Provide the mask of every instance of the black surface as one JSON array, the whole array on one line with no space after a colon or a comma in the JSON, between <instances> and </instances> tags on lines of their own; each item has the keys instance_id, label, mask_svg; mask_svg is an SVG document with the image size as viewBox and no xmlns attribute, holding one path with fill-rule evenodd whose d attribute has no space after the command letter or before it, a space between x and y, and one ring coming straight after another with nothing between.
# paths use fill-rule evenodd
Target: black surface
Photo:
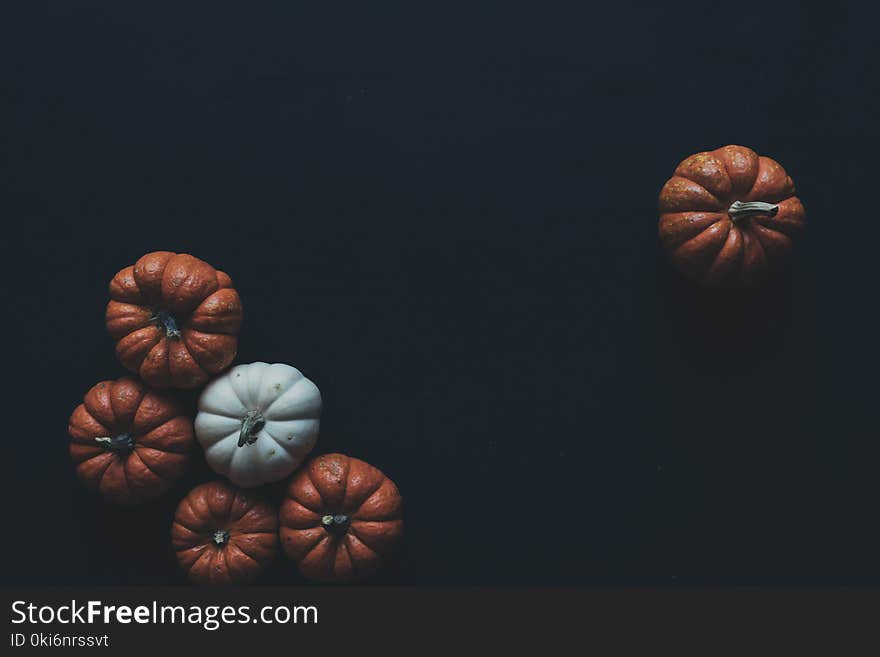
<instances>
[{"instance_id":1,"label":"black surface","mask_svg":"<svg viewBox=\"0 0 880 657\"><path fill-rule=\"evenodd\" d=\"M21 584L138 584L179 582L166 537L175 503L191 484L211 477L203 464L165 500L135 513L112 510L78 487L67 453L66 417L93 383L123 374L102 324L107 282L117 270L156 248L190 252L231 273L246 307L238 361L290 362L319 384L326 403L317 451L343 451L377 464L398 483L406 498L407 543L397 569L380 584L880 583L876 412L878 99L874 16L857 8L814 8L802 3L655 5L515 2L413 3L379 1L226 5L33 2L4 7L0 30L5 398L3 580ZM810 226L787 275L751 296L698 292L670 272L656 246L656 195L676 164L687 154L729 143L741 143L779 159L797 183ZM299 583L289 564L281 561L265 582Z\"/></svg>"}]
</instances>

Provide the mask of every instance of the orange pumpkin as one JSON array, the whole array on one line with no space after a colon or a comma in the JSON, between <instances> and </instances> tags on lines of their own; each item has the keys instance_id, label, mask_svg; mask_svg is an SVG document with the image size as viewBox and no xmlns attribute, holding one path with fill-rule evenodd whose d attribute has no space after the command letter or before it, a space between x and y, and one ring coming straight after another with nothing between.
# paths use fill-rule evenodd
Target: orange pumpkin
<instances>
[{"instance_id":1,"label":"orange pumpkin","mask_svg":"<svg viewBox=\"0 0 880 657\"><path fill-rule=\"evenodd\" d=\"M792 242L802 233L805 216L804 206L795 194L795 185L783 167L771 158L759 155L749 148L730 145L708 152L696 153L683 160L659 193L659 237L674 266L686 276L708 287L743 287L757 284L782 265L792 249Z\"/></svg>"},{"instance_id":2,"label":"orange pumpkin","mask_svg":"<svg viewBox=\"0 0 880 657\"><path fill-rule=\"evenodd\" d=\"M280 537L284 553L297 563L302 574L310 579L325 582L348 582L368 577L377 571L391 556L402 535L402 498L395 484L378 469L358 459L339 454L330 454L316 457L294 475L287 489L287 496L280 509Z\"/></svg>"},{"instance_id":3,"label":"orange pumpkin","mask_svg":"<svg viewBox=\"0 0 880 657\"><path fill-rule=\"evenodd\" d=\"M191 255L161 251L147 254L115 275L109 286L110 298L105 314L107 330L116 341L116 354L123 366L136 373L151 387L195 388L203 384L212 376L224 370L232 363L237 351L237 336L242 320L242 304L229 276Z\"/></svg>"},{"instance_id":4,"label":"orange pumpkin","mask_svg":"<svg viewBox=\"0 0 880 657\"><path fill-rule=\"evenodd\" d=\"M112 502L124 505L134 504L157 497L167 490L185 471L194 439L193 422L175 401L163 394L149 390L133 379L126 377L115 381L102 381L89 390L82 403L73 412L69 420L70 452L78 477L82 483Z\"/></svg>"},{"instance_id":5,"label":"orange pumpkin","mask_svg":"<svg viewBox=\"0 0 880 657\"><path fill-rule=\"evenodd\" d=\"M245 584L251 582L276 557L278 540L278 521L275 509L252 492L239 489L225 482L217 481L197 486L179 503L171 529L172 544L178 561L190 580L197 584Z\"/></svg>"}]
</instances>

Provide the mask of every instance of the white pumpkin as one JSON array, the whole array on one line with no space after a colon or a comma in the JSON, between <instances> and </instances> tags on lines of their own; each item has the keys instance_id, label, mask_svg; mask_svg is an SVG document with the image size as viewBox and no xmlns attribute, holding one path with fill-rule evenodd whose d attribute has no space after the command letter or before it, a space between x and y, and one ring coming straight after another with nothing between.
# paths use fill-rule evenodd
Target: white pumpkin
<instances>
[{"instance_id":1,"label":"white pumpkin","mask_svg":"<svg viewBox=\"0 0 880 657\"><path fill-rule=\"evenodd\" d=\"M241 487L252 487L282 479L298 467L313 448L318 436L320 415L322 404L319 389L297 369L289 365L256 362L236 366L207 385L199 399L195 427L197 439L204 449L207 462L212 469Z\"/></svg>"}]
</instances>

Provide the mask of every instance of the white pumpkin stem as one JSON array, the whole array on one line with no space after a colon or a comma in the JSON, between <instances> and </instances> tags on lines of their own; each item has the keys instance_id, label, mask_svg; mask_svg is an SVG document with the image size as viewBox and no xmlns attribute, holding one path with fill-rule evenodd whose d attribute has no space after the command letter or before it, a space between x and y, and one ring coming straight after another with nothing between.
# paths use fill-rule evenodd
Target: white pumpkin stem
<instances>
[{"instance_id":1,"label":"white pumpkin stem","mask_svg":"<svg viewBox=\"0 0 880 657\"><path fill-rule=\"evenodd\" d=\"M779 207L776 205L760 201L743 202L738 200L732 203L728 210L728 214L731 220L735 223L753 216L764 215L775 216L778 212Z\"/></svg>"},{"instance_id":2,"label":"white pumpkin stem","mask_svg":"<svg viewBox=\"0 0 880 657\"><path fill-rule=\"evenodd\" d=\"M215 530L212 534L212 540L216 546L220 546L228 542L230 536L229 531L225 530Z\"/></svg>"},{"instance_id":3,"label":"white pumpkin stem","mask_svg":"<svg viewBox=\"0 0 880 657\"><path fill-rule=\"evenodd\" d=\"M265 420L259 411L254 410L247 413L243 419L238 442L238 447L254 443L257 439L259 433L265 425Z\"/></svg>"}]
</instances>

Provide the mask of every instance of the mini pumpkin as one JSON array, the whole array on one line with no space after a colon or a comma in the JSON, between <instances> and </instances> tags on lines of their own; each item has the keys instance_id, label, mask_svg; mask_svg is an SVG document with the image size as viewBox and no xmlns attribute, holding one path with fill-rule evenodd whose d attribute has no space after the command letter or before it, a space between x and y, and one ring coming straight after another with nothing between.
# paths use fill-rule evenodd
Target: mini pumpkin
<instances>
[{"instance_id":1,"label":"mini pumpkin","mask_svg":"<svg viewBox=\"0 0 880 657\"><path fill-rule=\"evenodd\" d=\"M223 371L232 363L237 351L237 337L242 319L242 304L228 275L192 255L159 251L146 254L133 265L120 270L109 284L110 301L107 306L105 316L107 330L116 341L116 354L123 366L139 375L151 387L193 388L202 385L213 375Z\"/></svg>"},{"instance_id":2,"label":"mini pumpkin","mask_svg":"<svg viewBox=\"0 0 880 657\"><path fill-rule=\"evenodd\" d=\"M319 388L291 365L256 362L237 366L211 382L200 395L195 423L196 435L205 452L206 459L211 468L240 487L252 487L283 479L299 466L314 446L318 436L322 403Z\"/></svg>"},{"instance_id":3,"label":"mini pumpkin","mask_svg":"<svg viewBox=\"0 0 880 657\"><path fill-rule=\"evenodd\" d=\"M213 481L196 487L181 501L176 511L171 530L172 543L178 562L191 581L197 584L247 584L259 575L276 557L278 541L277 532L278 524L276 511L270 504L248 491L240 490L225 482Z\"/></svg>"},{"instance_id":4,"label":"mini pumpkin","mask_svg":"<svg viewBox=\"0 0 880 657\"><path fill-rule=\"evenodd\" d=\"M379 570L392 554L403 533L402 498L394 482L373 466L363 461L340 454L328 454L313 459L292 478L280 510L280 535L282 547L286 555L297 563L300 571L307 578L324 582L349 582L367 577Z\"/></svg>"},{"instance_id":5,"label":"mini pumpkin","mask_svg":"<svg viewBox=\"0 0 880 657\"><path fill-rule=\"evenodd\" d=\"M167 490L185 471L193 442L193 422L176 402L162 393L149 390L138 381L125 377L115 381L102 381L91 388L69 419L70 455L75 464L78 478L87 487L98 492L109 501L124 505L134 504L157 497Z\"/></svg>"},{"instance_id":6,"label":"mini pumpkin","mask_svg":"<svg viewBox=\"0 0 880 657\"><path fill-rule=\"evenodd\" d=\"M686 276L706 286L721 287L742 287L757 284L782 265L792 248L792 242L802 233L806 211L795 193L795 184L780 164L745 147L730 145L708 152L696 153L683 160L659 193L659 237L674 266Z\"/></svg>"}]
</instances>

